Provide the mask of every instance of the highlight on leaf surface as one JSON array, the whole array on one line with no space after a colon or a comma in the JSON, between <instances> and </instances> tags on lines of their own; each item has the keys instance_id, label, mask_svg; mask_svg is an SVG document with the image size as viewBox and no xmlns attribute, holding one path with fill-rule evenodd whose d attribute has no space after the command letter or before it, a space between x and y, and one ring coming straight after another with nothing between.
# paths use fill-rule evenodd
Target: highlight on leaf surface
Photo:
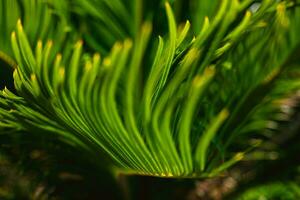
<instances>
[{"instance_id":1,"label":"highlight on leaf surface","mask_svg":"<svg viewBox=\"0 0 300 200\"><path fill-rule=\"evenodd\" d=\"M180 178L215 176L242 159L252 144L240 144L236 138L242 137L251 138L252 133L259 133L266 129L266 121L272 120L272 113L278 106L269 103L282 98L299 89L299 81L296 77L289 78L289 70L299 70L299 62L293 55L299 53L300 10L289 1L275 1L263 0L257 10L250 11L253 0L237 1L222 0L214 14L210 14L210 18L203 16L203 23L193 24L196 20L187 21L183 26L178 28L172 6L166 1L165 5L167 32L157 37L155 20L146 19L140 15L141 9L138 5L127 4L121 0L109 1L61 1L51 0L48 5L32 0L38 8L47 10L43 20L39 19L34 23L27 20L34 18L29 14L25 16L24 28L21 19L13 21L16 25L10 37L10 50L0 49L12 57L17 65L14 71L15 94L7 89L0 92L0 130L37 130L44 134L58 135L70 144L82 150L100 162L104 155L111 160L109 167L121 173ZM56 30L57 24L49 17L56 8L61 19L57 35L54 30L47 39L44 30L33 37L30 27L43 24L45 20L50 23L49 29ZM70 12L79 16L92 16L92 21L78 22L83 28L76 32L76 25L69 17ZM77 9L68 12L62 12L68 9L67 4ZM201 30L194 32L192 26L201 26ZM103 10L103 5L117 10ZM134 16L130 16L130 9L136 9ZM1 9L6 8L7 4L0 4ZM102 7L103 13L96 9ZM265 50L266 45L273 47ZM86 30L95 30L94 34ZM64 30L67 25L71 30Z\"/></svg>"}]
</instances>

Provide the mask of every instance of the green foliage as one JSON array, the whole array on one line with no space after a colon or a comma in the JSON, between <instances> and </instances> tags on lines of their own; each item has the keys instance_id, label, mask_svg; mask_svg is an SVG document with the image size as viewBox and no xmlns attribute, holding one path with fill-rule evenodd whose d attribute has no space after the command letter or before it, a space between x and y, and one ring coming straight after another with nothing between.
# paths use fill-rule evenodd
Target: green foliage
<instances>
[{"instance_id":1,"label":"green foliage","mask_svg":"<svg viewBox=\"0 0 300 200\"><path fill-rule=\"evenodd\" d=\"M142 8L150 2L145 1L107 0L68 1L54 0L43 1L39 0L13 1L3 0L0 5L1 16L0 23L1 30L0 45L0 59L5 61L14 68L14 81L16 94L5 88L0 94L0 128L4 133L22 130L51 134L87 153L100 163L103 158L102 152L111 160L109 168L116 172L166 177L203 177L216 175L240 160L248 150L260 144L251 144L251 140L241 143L241 137L250 139L262 132L273 118L273 114L278 108L276 102L299 89L300 11L296 1L279 1L265 0L258 2L251 0L237 1L221 0L211 4L201 0L191 15L191 24L188 20L184 25L178 26L170 3L165 3L166 17L159 19L163 23L168 24L168 29L159 36L151 30L164 29L160 23L156 23L156 9ZM203 7L206 11L207 18L199 12ZM185 1L175 1L174 6L181 4Z\"/></svg>"},{"instance_id":2,"label":"green foliage","mask_svg":"<svg viewBox=\"0 0 300 200\"><path fill-rule=\"evenodd\" d=\"M257 186L253 188L248 189L248 190L238 197L235 199L240 200L244 200L269 199L292 200L300 198L300 187L295 183L274 183L265 185L259 186Z\"/></svg>"}]
</instances>

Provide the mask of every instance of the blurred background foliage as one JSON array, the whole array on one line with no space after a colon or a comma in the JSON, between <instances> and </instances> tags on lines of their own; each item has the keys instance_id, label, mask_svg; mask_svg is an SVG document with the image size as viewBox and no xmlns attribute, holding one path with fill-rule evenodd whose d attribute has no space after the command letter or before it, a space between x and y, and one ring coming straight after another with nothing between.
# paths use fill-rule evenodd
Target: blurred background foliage
<instances>
[{"instance_id":1,"label":"blurred background foliage","mask_svg":"<svg viewBox=\"0 0 300 200\"><path fill-rule=\"evenodd\" d=\"M217 177L197 180L189 179L177 180L137 176L115 177L104 168L74 147L63 142L54 137L33 132L27 133L22 132L11 134L7 132L1 134L0 145L0 199L100 199L177 199L198 200L205 199L218 200L222 199L253 200L275 199L292 200L300 199L300 92L291 94L278 102L280 109L274 116L274 120L268 122L268 128L251 142L260 144L255 150L246 155L244 159L233 167ZM164 13L164 2L160 0L148 1L140 12L134 12L136 5L127 0L130 12L126 13L119 10L124 16L111 16L110 10L102 5L103 1L85 1L78 0L70 1L66 0L59 4L48 1L49 7L56 7L57 13L47 13L43 7L35 12L44 13L44 19L41 23L54 23L49 29L39 30L40 24L33 24L23 11L25 4L19 3L15 13L6 13L1 9L1 18L5 15L15 19L16 24L20 14L23 18L26 31L30 37L29 41L37 41L37 35L44 41L50 37L56 40L64 41L61 45L68 46L80 37L85 41L84 48L91 52L97 51L107 55L111 47L117 40L123 40L128 37L134 37L141 22L146 19L152 19L156 25L152 33L156 35L165 33L168 28L166 23L161 18L166 17ZM209 2L193 0L184 1L169 1L173 7L177 22L184 22L186 18L198 26L192 26L194 33L198 33L204 22L204 16L212 17L215 10L219 4L219 0L205 1ZM6 59L0 56L0 86L2 90L5 86L14 92L10 58ZM250 144L246 136L239 139L235 147L239 149ZM84 8L92 5L91 9L103 10L102 16L97 12L86 13ZM0 41L1 49L10 52L9 46L5 46L6 41ZM68 22L58 20L61 14L69 16ZM67 35L73 30L78 30L78 35ZM12 26L10 31L1 31L1 34L7 34L16 27ZM299 71L294 71L292 76L300 77ZM100 38L105 38L105 40L95 43ZM112 30L103 29L106 25ZM107 24L115 24L116 28ZM103 23L99 26L99 20ZM240 61L238 55L236 60ZM128 20L131 16L132 20ZM263 106L267 106L268 102Z\"/></svg>"}]
</instances>

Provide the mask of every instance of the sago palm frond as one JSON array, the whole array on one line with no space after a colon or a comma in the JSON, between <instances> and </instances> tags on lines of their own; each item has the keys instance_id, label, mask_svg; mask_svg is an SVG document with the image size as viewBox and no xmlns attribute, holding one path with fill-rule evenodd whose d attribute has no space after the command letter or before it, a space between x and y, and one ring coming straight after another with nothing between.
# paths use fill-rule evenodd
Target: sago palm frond
<instances>
[{"instance_id":1,"label":"sago palm frond","mask_svg":"<svg viewBox=\"0 0 300 200\"><path fill-rule=\"evenodd\" d=\"M0 95L1 130L37 130L44 134L58 134L63 140L89 152L104 152L112 161L112 168L124 173L169 177L195 177L216 175L243 158L243 153L254 147L252 143L241 149L232 150L241 135L252 138L251 134L261 131L267 127L267 121L272 119L272 110L277 109L275 102L300 88L299 79L300 12L296 1L280 1L264 0L259 2L250 0L238 1L221 0L210 20L207 16L199 23L203 25L200 31L190 31L191 24L187 21L183 26L178 26L170 4L165 2L166 18L160 20L168 24L168 32L162 36L158 36L151 32L157 26L148 19L140 16L141 9L139 3L148 1L91 1L51 1L47 4L31 0L31 4L58 14L60 24L52 17L48 23L54 33L46 34L39 30L45 26L45 16L33 23L34 15L28 14L30 18L26 24L26 14L22 18L24 27L20 19L11 35L11 47L8 46L6 34L0 40L6 44L0 51L9 53L12 48L14 61L18 64L14 70L14 78L17 95L4 88ZM7 26L11 28L11 20L2 20L1 27ZM79 40L71 48L69 42L82 36L83 40ZM77 26L73 15L85 20ZM9 4L3 3L0 9L7 10ZM90 154L97 159L102 160L101 155ZM63 39L67 39L68 45L62 44ZM31 9L23 8L27 14ZM70 31L65 31L66 26L70 27ZM73 40L66 37L67 32ZM43 12L35 15L47 15ZM112 47L108 54L106 50Z\"/></svg>"}]
</instances>

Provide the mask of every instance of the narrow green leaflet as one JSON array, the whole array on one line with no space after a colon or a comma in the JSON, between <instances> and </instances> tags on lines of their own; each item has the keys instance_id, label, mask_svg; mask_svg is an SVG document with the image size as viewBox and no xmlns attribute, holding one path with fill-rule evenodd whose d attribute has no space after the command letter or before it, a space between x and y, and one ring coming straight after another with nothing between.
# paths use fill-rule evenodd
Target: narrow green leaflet
<instances>
[{"instance_id":1,"label":"narrow green leaflet","mask_svg":"<svg viewBox=\"0 0 300 200\"><path fill-rule=\"evenodd\" d=\"M132 2L123 0L69 0L63 1L55 0L41 1L37 0L11 1L5 0L0 3L0 29L3 30L0 35L0 59L14 68L13 76L16 93L5 88L0 93L0 130L4 132L25 131L29 133L33 131L57 138L85 152L99 163L108 158L110 163L107 167L114 173L134 174L175 178L216 176L242 159L255 147L250 144L251 138L264 132L270 122L274 123L277 119L274 113L279 113L280 101L300 89L299 77L300 15L299 7L292 1L279 1L263 0L255 10L251 7L256 1L251 0L237 1L239 0L201 1L196 4L195 11L206 11L202 13L195 13L182 24L178 8L174 13L172 7L184 2L161 2L165 11L164 15L146 7L150 2L138 0ZM243 144L236 138L246 138ZM7 12L13 8L17 8L14 13Z\"/></svg>"}]
</instances>

